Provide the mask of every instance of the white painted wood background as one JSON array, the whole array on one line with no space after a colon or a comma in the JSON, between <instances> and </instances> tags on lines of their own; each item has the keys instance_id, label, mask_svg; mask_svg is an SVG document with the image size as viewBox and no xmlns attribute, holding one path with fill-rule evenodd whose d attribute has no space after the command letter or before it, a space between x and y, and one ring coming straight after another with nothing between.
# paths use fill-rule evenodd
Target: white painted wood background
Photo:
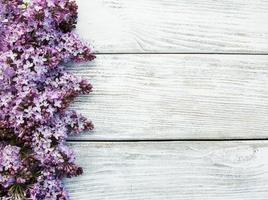
<instances>
[{"instance_id":1,"label":"white painted wood background","mask_svg":"<svg viewBox=\"0 0 268 200\"><path fill-rule=\"evenodd\" d=\"M70 192L71 200L215 200L268 200L268 121L268 0L262 0L124 0L77 0L79 7L79 17L77 31L83 39L93 45L98 58L93 62L67 66L70 71L91 81L95 90L91 95L78 97L72 107L91 119L96 127L93 132L69 139L69 144L77 154L77 161L84 169L84 175L73 179L66 179L65 184Z\"/></svg>"},{"instance_id":2,"label":"white painted wood background","mask_svg":"<svg viewBox=\"0 0 268 200\"><path fill-rule=\"evenodd\" d=\"M84 167L85 174L81 177L67 180L66 185L71 194L71 199L78 200L153 200L244 200L267 200L268 192L268 175L267 171L268 161L267 157L268 151L268 142L187 142L162 142L114 143L110 142L102 143L71 143L71 147L74 149L78 156L78 163Z\"/></svg>"}]
</instances>

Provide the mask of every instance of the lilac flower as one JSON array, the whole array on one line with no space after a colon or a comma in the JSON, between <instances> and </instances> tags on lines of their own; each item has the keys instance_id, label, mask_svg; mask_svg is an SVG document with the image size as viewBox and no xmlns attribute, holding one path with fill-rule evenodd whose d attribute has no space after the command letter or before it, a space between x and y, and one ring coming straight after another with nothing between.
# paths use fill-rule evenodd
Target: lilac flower
<instances>
[{"instance_id":1,"label":"lilac flower","mask_svg":"<svg viewBox=\"0 0 268 200\"><path fill-rule=\"evenodd\" d=\"M15 176L14 176L22 166L22 162L20 158L20 148L18 147L9 145L5 143L0 143L0 173L2 174L0 177L0 185L1 183L2 187L7 188L13 184L15 183Z\"/></svg>"},{"instance_id":2,"label":"lilac flower","mask_svg":"<svg viewBox=\"0 0 268 200\"><path fill-rule=\"evenodd\" d=\"M0 199L35 199L64 200L69 198L61 182L63 177L70 177L80 175L83 171L81 167L75 165L75 155L64 142L69 134L78 134L84 131L93 129L93 124L84 117L69 109L69 105L77 95L91 93L92 87L90 83L66 72L62 64L71 61L92 61L95 57L92 53L92 49L82 42L76 34L71 31L75 28L77 17L77 6L74 0L0 0L0 91Z\"/></svg>"}]
</instances>

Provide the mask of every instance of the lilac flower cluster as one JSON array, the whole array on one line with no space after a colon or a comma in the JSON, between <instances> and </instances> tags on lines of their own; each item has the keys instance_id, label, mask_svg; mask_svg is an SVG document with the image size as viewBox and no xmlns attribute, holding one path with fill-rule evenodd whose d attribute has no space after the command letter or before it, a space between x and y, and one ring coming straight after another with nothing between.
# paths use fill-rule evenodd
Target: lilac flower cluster
<instances>
[{"instance_id":1,"label":"lilac flower cluster","mask_svg":"<svg viewBox=\"0 0 268 200\"><path fill-rule=\"evenodd\" d=\"M0 200L22 200L26 199L37 200L66 200L68 196L62 185L62 178L76 176L82 174L82 169L74 164L75 158L73 153L64 142L69 134L77 134L83 131L93 129L93 124L87 119L68 108L71 101L80 94L86 94L91 92L92 87L88 81L79 78L65 71L62 63L73 61L75 62L93 60L92 49L79 40L78 36L72 31L75 27L77 18L77 6L74 0L0 0L0 103Z\"/></svg>"}]
</instances>

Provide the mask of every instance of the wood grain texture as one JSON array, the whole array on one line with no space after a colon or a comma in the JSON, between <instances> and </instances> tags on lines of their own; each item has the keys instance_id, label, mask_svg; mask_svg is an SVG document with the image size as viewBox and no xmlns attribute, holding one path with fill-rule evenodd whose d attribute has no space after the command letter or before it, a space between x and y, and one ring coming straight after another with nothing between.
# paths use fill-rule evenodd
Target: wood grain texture
<instances>
[{"instance_id":1,"label":"wood grain texture","mask_svg":"<svg viewBox=\"0 0 268 200\"><path fill-rule=\"evenodd\" d=\"M207 55L99 55L97 59L92 63L76 64L67 68L74 73L90 80L95 88L93 93L88 96L78 97L72 107L92 120L96 127L92 135L87 134L72 139L101 139L105 140L130 139L218 139L268 138L268 56Z\"/></svg>"},{"instance_id":2,"label":"wood grain texture","mask_svg":"<svg viewBox=\"0 0 268 200\"><path fill-rule=\"evenodd\" d=\"M244 53L268 53L268 0L230 0L226 1L216 0L118 0L77 0L79 7L79 18L77 31L84 39L92 44L95 48L96 52L106 53L131 52L190 52L214 52L229 53L233 52Z\"/></svg>"},{"instance_id":3,"label":"wood grain texture","mask_svg":"<svg viewBox=\"0 0 268 200\"><path fill-rule=\"evenodd\" d=\"M65 183L72 200L169 200L266 200L268 195L268 161L267 157L268 151L268 142L170 142L146 143L141 142L137 143L71 143L71 146L79 156L77 161L84 169L84 175L76 178L66 180Z\"/></svg>"}]
</instances>

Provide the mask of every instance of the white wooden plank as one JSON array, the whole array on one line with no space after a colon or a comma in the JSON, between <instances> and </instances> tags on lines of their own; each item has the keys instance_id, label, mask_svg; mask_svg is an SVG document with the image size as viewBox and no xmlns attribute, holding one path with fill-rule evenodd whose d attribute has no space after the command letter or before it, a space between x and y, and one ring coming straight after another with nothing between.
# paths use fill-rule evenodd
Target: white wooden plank
<instances>
[{"instance_id":1,"label":"white wooden plank","mask_svg":"<svg viewBox=\"0 0 268 200\"><path fill-rule=\"evenodd\" d=\"M268 138L268 56L207 55L99 55L97 59L92 63L76 64L70 67L70 71L91 80L95 89L93 93L88 96L79 97L71 107L93 120L96 127L92 135L85 134L82 139L193 139L202 139L213 138L217 139L236 138Z\"/></svg>"},{"instance_id":2,"label":"white wooden plank","mask_svg":"<svg viewBox=\"0 0 268 200\"><path fill-rule=\"evenodd\" d=\"M79 7L78 33L87 41L94 45L96 52L198 52L219 52L268 53L268 0L230 0L226 1L214 0L116 0L77 0Z\"/></svg>"},{"instance_id":3,"label":"white wooden plank","mask_svg":"<svg viewBox=\"0 0 268 200\"><path fill-rule=\"evenodd\" d=\"M268 142L197 142L129 143L72 143L71 146L76 152L79 164L84 167L84 175L71 179L65 181L66 186L70 193L71 200L168 200L266 200L268 195L268 156Z\"/></svg>"}]
</instances>

